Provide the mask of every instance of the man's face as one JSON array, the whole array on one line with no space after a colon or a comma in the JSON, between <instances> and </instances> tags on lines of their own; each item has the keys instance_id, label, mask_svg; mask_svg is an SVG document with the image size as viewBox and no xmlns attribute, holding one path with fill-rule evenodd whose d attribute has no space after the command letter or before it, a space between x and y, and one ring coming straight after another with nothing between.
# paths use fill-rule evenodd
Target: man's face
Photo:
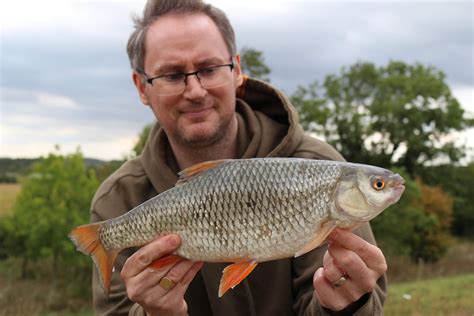
<instances>
[{"instance_id":1,"label":"man's face","mask_svg":"<svg viewBox=\"0 0 474 316\"><path fill-rule=\"evenodd\" d=\"M216 143L225 135L235 115L235 96L237 87L242 83L239 56L232 72L228 69L229 82L217 88L204 89L195 76L189 76L184 92L178 95L166 96L158 96L152 85L143 83L138 75L134 73L134 80L143 103L151 106L156 117L172 142L176 144L193 147L206 146ZM161 18L150 26L146 38L146 52L144 66L145 71L149 78L173 72L193 72L205 67L231 63L231 56L217 27L211 19L205 15L197 14L188 15L170 15Z\"/></svg>"}]
</instances>

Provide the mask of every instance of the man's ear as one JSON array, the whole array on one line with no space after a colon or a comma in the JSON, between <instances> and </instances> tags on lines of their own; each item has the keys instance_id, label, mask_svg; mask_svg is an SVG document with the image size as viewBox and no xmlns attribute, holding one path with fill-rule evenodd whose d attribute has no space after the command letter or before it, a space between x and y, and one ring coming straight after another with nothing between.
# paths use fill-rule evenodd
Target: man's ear
<instances>
[{"instance_id":1,"label":"man's ear","mask_svg":"<svg viewBox=\"0 0 474 316\"><path fill-rule=\"evenodd\" d=\"M149 99L146 93L145 94L145 90L147 83L143 78L144 77L136 72L133 72L132 77L134 83L139 95L141 102L145 105L150 105Z\"/></svg>"},{"instance_id":2,"label":"man's ear","mask_svg":"<svg viewBox=\"0 0 474 316\"><path fill-rule=\"evenodd\" d=\"M241 86L243 82L243 76L241 66L240 54L236 54L235 56L234 67L234 72L236 75L236 88L237 88Z\"/></svg>"}]
</instances>

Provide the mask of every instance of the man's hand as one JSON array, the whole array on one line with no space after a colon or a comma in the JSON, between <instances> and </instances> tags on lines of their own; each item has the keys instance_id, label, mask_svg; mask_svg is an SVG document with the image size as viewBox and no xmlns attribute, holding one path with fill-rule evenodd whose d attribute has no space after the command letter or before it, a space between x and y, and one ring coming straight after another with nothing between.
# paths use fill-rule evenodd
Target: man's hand
<instances>
[{"instance_id":1,"label":"man's hand","mask_svg":"<svg viewBox=\"0 0 474 316\"><path fill-rule=\"evenodd\" d=\"M322 306L331 310L339 311L345 308L352 303L355 302L365 294L373 291L376 285L376 281L386 272L387 268L385 257L380 249L364 240L351 232L343 230L335 230L328 237L330 243L324 257L323 263L323 267L318 269L314 274L313 283L315 290L315 294ZM337 286L336 283L342 276L346 279L341 285Z\"/></svg>"},{"instance_id":2,"label":"man's hand","mask_svg":"<svg viewBox=\"0 0 474 316\"><path fill-rule=\"evenodd\" d=\"M121 272L121 276L125 284L128 297L133 301L141 305L149 315L187 315L187 305L184 299L184 294L196 274L202 266L202 262L194 262L187 260L183 260L176 263L170 264L158 269L149 267L152 262L170 253L180 246L181 241L177 235L169 235L161 237L142 247L126 261ZM175 286L167 290L164 289L158 284L164 276L174 282Z\"/></svg>"}]
</instances>

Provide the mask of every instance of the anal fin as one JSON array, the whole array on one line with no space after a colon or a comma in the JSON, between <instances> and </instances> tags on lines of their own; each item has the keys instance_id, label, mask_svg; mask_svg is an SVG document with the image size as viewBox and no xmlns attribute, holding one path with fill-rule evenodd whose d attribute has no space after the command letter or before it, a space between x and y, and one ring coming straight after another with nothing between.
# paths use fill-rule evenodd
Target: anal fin
<instances>
[{"instance_id":1,"label":"anal fin","mask_svg":"<svg viewBox=\"0 0 474 316\"><path fill-rule=\"evenodd\" d=\"M220 281L218 297L222 297L230 288L234 288L237 285L249 275L257 265L257 262L253 260L249 261L237 262L228 266L223 270L223 274Z\"/></svg>"}]
</instances>

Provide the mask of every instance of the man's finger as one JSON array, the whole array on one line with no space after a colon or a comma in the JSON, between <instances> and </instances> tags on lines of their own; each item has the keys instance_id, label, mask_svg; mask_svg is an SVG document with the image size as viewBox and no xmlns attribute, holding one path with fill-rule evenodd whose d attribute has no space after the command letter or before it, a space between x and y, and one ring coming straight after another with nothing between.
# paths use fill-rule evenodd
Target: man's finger
<instances>
[{"instance_id":1,"label":"man's finger","mask_svg":"<svg viewBox=\"0 0 474 316\"><path fill-rule=\"evenodd\" d=\"M338 229L336 229L327 237L332 241L337 243L341 246L356 253L365 263L368 267L377 271L381 271L385 272L386 268L386 263L385 258L381 250L376 246L369 243L360 237L349 231Z\"/></svg>"},{"instance_id":2,"label":"man's finger","mask_svg":"<svg viewBox=\"0 0 474 316\"><path fill-rule=\"evenodd\" d=\"M337 266L329 252L330 251L326 251L323 262L323 272L326 279L333 283L343 276L344 276L345 272L338 266Z\"/></svg>"},{"instance_id":3,"label":"man's finger","mask_svg":"<svg viewBox=\"0 0 474 316\"><path fill-rule=\"evenodd\" d=\"M126 278L134 276L138 274L147 268L151 263L153 261L175 250L180 244L180 240L179 236L175 235L167 235L159 238L142 247L130 257L128 258L123 267L122 272L122 278Z\"/></svg>"},{"instance_id":4,"label":"man's finger","mask_svg":"<svg viewBox=\"0 0 474 316\"><path fill-rule=\"evenodd\" d=\"M352 279L361 279L366 278L369 274L369 270L366 264L356 253L341 246L337 243L331 243L329 247L328 246L328 251L333 259L333 264L343 271ZM327 278L333 282L342 276L342 274L338 274L340 275L335 279Z\"/></svg>"},{"instance_id":5,"label":"man's finger","mask_svg":"<svg viewBox=\"0 0 474 316\"><path fill-rule=\"evenodd\" d=\"M184 277L194 264L195 263L189 260L183 260L170 269L170 271L164 276L169 279L175 284L182 282Z\"/></svg>"},{"instance_id":6,"label":"man's finger","mask_svg":"<svg viewBox=\"0 0 474 316\"><path fill-rule=\"evenodd\" d=\"M332 263L332 259L330 253L327 251L325 251L323 259L323 266L326 266Z\"/></svg>"},{"instance_id":7,"label":"man's finger","mask_svg":"<svg viewBox=\"0 0 474 316\"><path fill-rule=\"evenodd\" d=\"M203 264L202 262L192 262L192 264L182 277L173 290L177 291L181 296L183 296L189 285L201 268L202 268Z\"/></svg>"},{"instance_id":8,"label":"man's finger","mask_svg":"<svg viewBox=\"0 0 474 316\"><path fill-rule=\"evenodd\" d=\"M185 274L178 283L164 295L160 297L158 301L160 305L167 306L176 306L180 304L180 302L183 298L185 293L191 282L204 264L201 262L193 262L191 267L187 270Z\"/></svg>"},{"instance_id":9,"label":"man's finger","mask_svg":"<svg viewBox=\"0 0 474 316\"><path fill-rule=\"evenodd\" d=\"M319 301L321 305L332 310L337 311L341 310L347 306L350 302L343 296L341 291L337 291L331 282L325 278L323 268L319 268L315 273L313 279L313 285L315 289L314 293Z\"/></svg>"}]
</instances>

